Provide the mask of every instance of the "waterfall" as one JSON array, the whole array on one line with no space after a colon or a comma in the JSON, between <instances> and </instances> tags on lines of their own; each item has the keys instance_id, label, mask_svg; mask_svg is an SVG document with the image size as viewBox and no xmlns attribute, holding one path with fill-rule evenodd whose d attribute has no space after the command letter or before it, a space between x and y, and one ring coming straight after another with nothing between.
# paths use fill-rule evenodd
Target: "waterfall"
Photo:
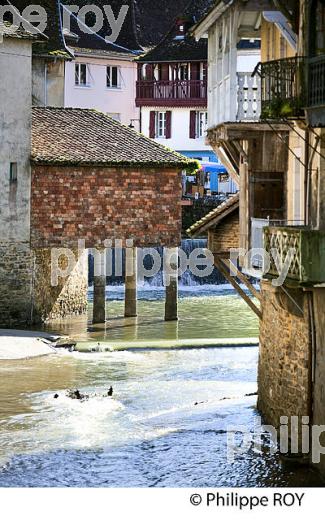
<instances>
[{"instance_id":1,"label":"waterfall","mask_svg":"<svg viewBox=\"0 0 325 520\"><path fill-rule=\"evenodd\" d=\"M213 273L207 277L202 277L196 276L188 270L180 276L179 285L185 287L192 287L204 285L220 285L226 283L225 279L215 267ZM186 254L188 259L193 251L198 248L205 249L207 248L207 239L186 239L182 240L181 247ZM116 273L116 268L115 255L113 255L112 264L112 275L107 277L107 285L116 286L123 285L124 281L124 263L125 253L124 250L122 254L123 260L123 273ZM144 284L151 287L163 287L164 283L163 272L162 267L159 272L153 277L144 279ZM92 284L94 273L94 260L91 254L89 256L89 284ZM144 258L143 262L145 269L149 271L153 265L153 259L148 255ZM163 248L158 247L156 248L162 260L163 256Z\"/></svg>"}]
</instances>

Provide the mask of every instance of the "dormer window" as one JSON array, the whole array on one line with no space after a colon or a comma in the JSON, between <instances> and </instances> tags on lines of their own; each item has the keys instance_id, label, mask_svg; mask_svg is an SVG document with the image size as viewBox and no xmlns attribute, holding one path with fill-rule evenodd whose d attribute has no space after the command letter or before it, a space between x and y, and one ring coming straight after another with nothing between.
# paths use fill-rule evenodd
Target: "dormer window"
<instances>
[{"instance_id":1,"label":"dormer window","mask_svg":"<svg viewBox=\"0 0 325 520\"><path fill-rule=\"evenodd\" d=\"M175 39L184 39L185 35L185 21L181 19L178 19L176 23L176 32Z\"/></svg>"}]
</instances>

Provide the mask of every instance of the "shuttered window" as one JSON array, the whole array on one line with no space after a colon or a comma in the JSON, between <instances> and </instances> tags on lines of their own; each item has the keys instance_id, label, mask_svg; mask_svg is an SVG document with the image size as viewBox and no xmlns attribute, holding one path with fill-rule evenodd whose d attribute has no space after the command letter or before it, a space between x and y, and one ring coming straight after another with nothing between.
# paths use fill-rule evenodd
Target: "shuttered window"
<instances>
[{"instance_id":1,"label":"shuttered window","mask_svg":"<svg viewBox=\"0 0 325 520\"><path fill-rule=\"evenodd\" d=\"M150 138L158 138L169 139L171 138L172 130L171 126L172 124L172 111L153 111L150 112L149 135Z\"/></svg>"}]
</instances>

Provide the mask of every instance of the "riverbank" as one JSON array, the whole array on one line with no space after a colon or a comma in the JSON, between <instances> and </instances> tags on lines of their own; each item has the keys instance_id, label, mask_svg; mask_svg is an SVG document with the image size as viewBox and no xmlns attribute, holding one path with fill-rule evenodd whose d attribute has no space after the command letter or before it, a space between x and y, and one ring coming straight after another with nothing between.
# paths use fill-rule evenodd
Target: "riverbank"
<instances>
[{"instance_id":1,"label":"riverbank","mask_svg":"<svg viewBox=\"0 0 325 520\"><path fill-rule=\"evenodd\" d=\"M10 329L0 329L0 361L11 360L18 360L39 357L56 354L55 346L62 337L43 332L26 331Z\"/></svg>"}]
</instances>

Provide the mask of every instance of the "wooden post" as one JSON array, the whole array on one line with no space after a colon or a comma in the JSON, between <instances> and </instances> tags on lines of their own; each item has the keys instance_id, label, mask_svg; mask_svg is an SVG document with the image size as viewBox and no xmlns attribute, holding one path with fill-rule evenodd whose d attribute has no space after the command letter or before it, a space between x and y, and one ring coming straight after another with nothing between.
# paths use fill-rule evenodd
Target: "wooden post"
<instances>
[{"instance_id":1,"label":"wooden post","mask_svg":"<svg viewBox=\"0 0 325 520\"><path fill-rule=\"evenodd\" d=\"M93 324L106 323L106 269L105 263L106 259L104 251L100 251L97 255L101 254L98 262L98 255L95 259L94 283L93 306Z\"/></svg>"},{"instance_id":2,"label":"wooden post","mask_svg":"<svg viewBox=\"0 0 325 520\"><path fill-rule=\"evenodd\" d=\"M137 317L137 250L136 246L131 248L126 248L125 275L125 317Z\"/></svg>"},{"instance_id":3,"label":"wooden post","mask_svg":"<svg viewBox=\"0 0 325 520\"><path fill-rule=\"evenodd\" d=\"M165 285L166 290L165 303L165 321L178 321L178 248L166 248L164 252Z\"/></svg>"}]
</instances>

